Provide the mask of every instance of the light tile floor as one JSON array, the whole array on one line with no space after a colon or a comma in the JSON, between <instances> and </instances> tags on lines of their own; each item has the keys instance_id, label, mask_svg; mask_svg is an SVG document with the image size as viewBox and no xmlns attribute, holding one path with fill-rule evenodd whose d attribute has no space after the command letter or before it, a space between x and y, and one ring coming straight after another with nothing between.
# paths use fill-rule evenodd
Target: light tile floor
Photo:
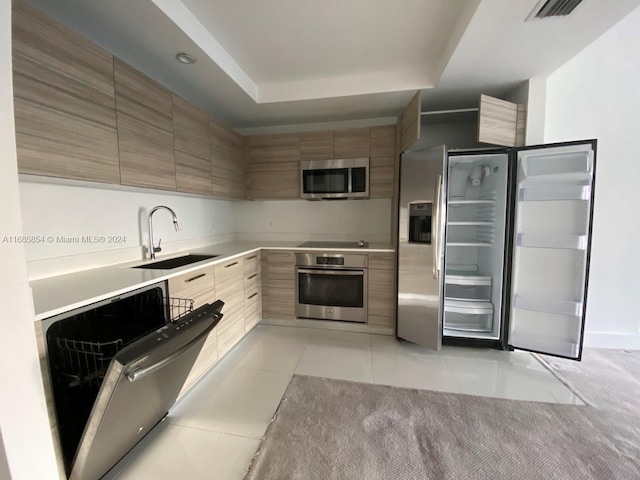
<instances>
[{"instance_id":1,"label":"light tile floor","mask_svg":"<svg viewBox=\"0 0 640 480\"><path fill-rule=\"evenodd\" d=\"M259 325L244 339L175 406L164 421L156 428L117 465L106 478L122 480L201 479L214 480L241 479L249 464L293 374L301 374L388 385L494 397L555 403L583 404L575 396L528 353L452 347L443 347L439 353L408 343L399 343L394 337L304 328Z\"/></svg>"}]
</instances>

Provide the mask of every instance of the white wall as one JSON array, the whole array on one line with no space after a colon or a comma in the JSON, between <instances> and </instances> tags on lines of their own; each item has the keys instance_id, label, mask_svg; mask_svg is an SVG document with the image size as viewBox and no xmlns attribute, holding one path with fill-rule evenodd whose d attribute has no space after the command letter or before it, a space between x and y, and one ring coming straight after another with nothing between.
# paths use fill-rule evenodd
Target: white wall
<instances>
[{"instance_id":1,"label":"white wall","mask_svg":"<svg viewBox=\"0 0 640 480\"><path fill-rule=\"evenodd\" d=\"M545 124L545 142L598 138L593 238L587 310L586 343L590 345L640 348L640 316L638 312L638 288L640 284L640 256L639 252L640 224L638 210L638 196L640 181L640 160L638 156L638 131L640 124L640 9L637 9L565 65L548 77Z\"/></svg>"},{"instance_id":2,"label":"white wall","mask_svg":"<svg viewBox=\"0 0 640 480\"><path fill-rule=\"evenodd\" d=\"M0 219L0 261L2 265L0 279L0 302L2 306L0 346L0 424L8 463L13 480L57 478L57 470L45 403L35 338L33 307L26 271L23 244L10 242L6 239L22 235L15 140L11 62L11 0L0 0Z\"/></svg>"},{"instance_id":3,"label":"white wall","mask_svg":"<svg viewBox=\"0 0 640 480\"><path fill-rule=\"evenodd\" d=\"M154 214L154 241L162 240L162 254L232 240L234 224L231 202L200 197L171 194L155 191L124 191L107 188L61 184L33 183L24 177L20 183L20 192L24 233L45 239L25 246L30 279L38 278L116 263L144 258L148 241L147 213L156 205L167 205L177 213L181 231L175 233L169 212L159 211ZM107 236L105 243L67 243L68 238L79 236ZM108 243L108 236L115 236L115 243Z\"/></svg>"},{"instance_id":4,"label":"white wall","mask_svg":"<svg viewBox=\"0 0 640 480\"><path fill-rule=\"evenodd\" d=\"M391 199L372 199L368 200L325 201L268 201L240 202L234 204L235 228L237 238L241 240L251 240L255 239L292 241L317 240L332 240L351 241L364 240L372 242L390 242L391 220Z\"/></svg>"}]
</instances>

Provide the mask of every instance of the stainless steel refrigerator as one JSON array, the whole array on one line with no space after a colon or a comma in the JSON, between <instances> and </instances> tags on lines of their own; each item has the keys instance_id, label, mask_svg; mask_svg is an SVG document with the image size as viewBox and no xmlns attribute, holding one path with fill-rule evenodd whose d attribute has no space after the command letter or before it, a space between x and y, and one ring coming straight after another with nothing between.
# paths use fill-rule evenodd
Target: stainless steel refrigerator
<instances>
[{"instance_id":1,"label":"stainless steel refrigerator","mask_svg":"<svg viewBox=\"0 0 640 480\"><path fill-rule=\"evenodd\" d=\"M579 360L582 354L591 238L595 170L596 140L517 148L447 152L446 146L406 153L401 156L398 225L398 282L397 337L436 349L443 343L526 350Z\"/></svg>"}]
</instances>

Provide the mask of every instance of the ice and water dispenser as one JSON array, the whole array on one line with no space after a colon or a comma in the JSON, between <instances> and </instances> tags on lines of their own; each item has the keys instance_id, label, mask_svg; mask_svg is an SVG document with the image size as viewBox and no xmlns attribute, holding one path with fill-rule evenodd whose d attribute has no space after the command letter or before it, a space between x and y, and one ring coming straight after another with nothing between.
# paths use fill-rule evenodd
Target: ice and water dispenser
<instances>
[{"instance_id":1,"label":"ice and water dispenser","mask_svg":"<svg viewBox=\"0 0 640 480\"><path fill-rule=\"evenodd\" d=\"M427 244L432 244L432 208L433 206L431 202L426 202L424 203L414 203L409 205L409 228L408 243Z\"/></svg>"}]
</instances>

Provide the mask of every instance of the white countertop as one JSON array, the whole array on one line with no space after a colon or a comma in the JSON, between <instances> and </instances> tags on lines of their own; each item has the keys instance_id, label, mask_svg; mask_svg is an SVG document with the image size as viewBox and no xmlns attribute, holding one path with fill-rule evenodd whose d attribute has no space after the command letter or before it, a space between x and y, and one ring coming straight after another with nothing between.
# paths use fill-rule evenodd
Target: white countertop
<instances>
[{"instance_id":1,"label":"white countertop","mask_svg":"<svg viewBox=\"0 0 640 480\"><path fill-rule=\"evenodd\" d=\"M218 264L239 256L262 249L280 249L302 251L328 251L351 252L395 252L391 244L379 243L370 244L368 248L347 249L343 248L299 248L300 241L278 242L259 242L233 242L213 245L181 252L176 252L166 256L159 256L155 261L186 255L187 253L216 255L215 258L168 270L140 269L130 268L150 261L135 261L41 279L29 282L32 290L36 321L40 320L97 302L207 266Z\"/></svg>"}]
</instances>

